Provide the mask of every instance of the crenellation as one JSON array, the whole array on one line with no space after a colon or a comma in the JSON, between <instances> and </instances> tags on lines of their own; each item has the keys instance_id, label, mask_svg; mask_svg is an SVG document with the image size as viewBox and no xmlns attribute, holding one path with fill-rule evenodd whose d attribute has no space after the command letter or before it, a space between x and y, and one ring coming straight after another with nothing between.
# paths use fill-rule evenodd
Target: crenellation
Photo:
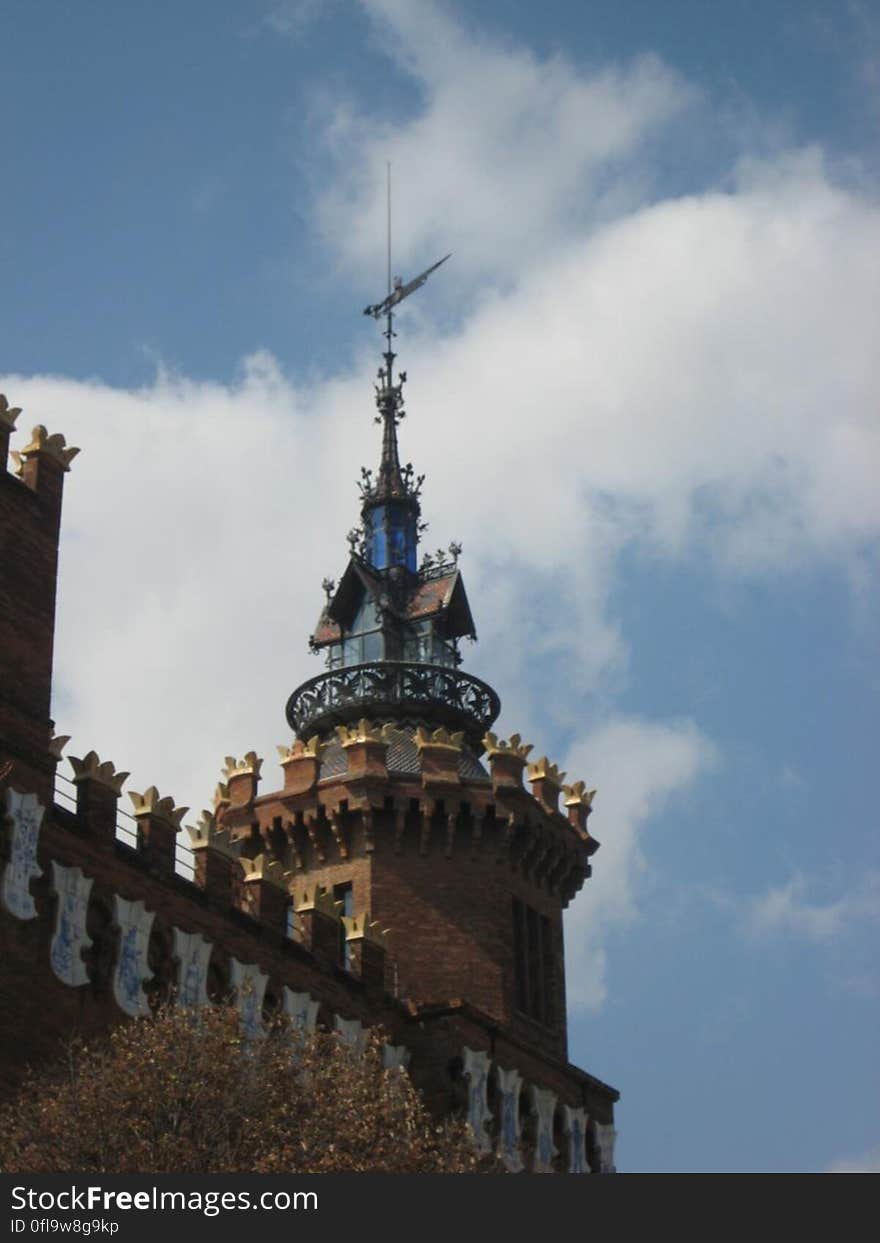
<instances>
[{"instance_id":1,"label":"crenellation","mask_svg":"<svg viewBox=\"0 0 880 1243\"><path fill-rule=\"evenodd\" d=\"M364 913L350 917L342 916L349 957L349 969L354 977L360 979L369 993L384 993L386 989L386 968L388 948L388 929L382 929L379 922L370 920L368 913Z\"/></svg>"},{"instance_id":2,"label":"crenellation","mask_svg":"<svg viewBox=\"0 0 880 1243\"><path fill-rule=\"evenodd\" d=\"M500 739L490 731L485 734L482 741L490 766L491 780L495 788L503 787L522 788L522 775L528 756L533 749L532 744L523 744L520 735L515 732L508 741Z\"/></svg>"},{"instance_id":3,"label":"crenellation","mask_svg":"<svg viewBox=\"0 0 880 1243\"><path fill-rule=\"evenodd\" d=\"M265 852L253 859L243 857L238 861L243 873L242 896L242 909L269 928L281 931L286 927L287 911L290 904L290 886L293 874L280 859Z\"/></svg>"},{"instance_id":4,"label":"crenellation","mask_svg":"<svg viewBox=\"0 0 880 1243\"><path fill-rule=\"evenodd\" d=\"M320 886L315 885L311 890L307 889L293 902L295 936L325 968L340 965L340 945L344 930L341 922L342 904Z\"/></svg>"},{"instance_id":5,"label":"crenellation","mask_svg":"<svg viewBox=\"0 0 880 1243\"><path fill-rule=\"evenodd\" d=\"M130 774L124 771L118 771L110 760L102 762L95 751L90 751L83 757L67 757L73 772L73 781L76 791L76 809L77 819L85 831L100 840L111 841L115 839L117 821L118 803L124 783Z\"/></svg>"},{"instance_id":6,"label":"crenellation","mask_svg":"<svg viewBox=\"0 0 880 1243\"><path fill-rule=\"evenodd\" d=\"M129 796L133 806L133 815L137 825L138 848L150 869L159 875L170 875L174 873L176 858L176 837L181 828L181 821L189 808L176 806L172 796L160 796L156 786L151 786L142 793L130 791Z\"/></svg>"},{"instance_id":7,"label":"crenellation","mask_svg":"<svg viewBox=\"0 0 880 1243\"><path fill-rule=\"evenodd\" d=\"M528 764L528 779L532 787L532 796L548 810L554 812L558 811L559 798L563 788L565 773L560 771L556 765L551 763L545 755L534 763Z\"/></svg>"},{"instance_id":8,"label":"crenellation","mask_svg":"<svg viewBox=\"0 0 880 1243\"><path fill-rule=\"evenodd\" d=\"M587 790L585 782L581 780L570 785L563 785L564 805L567 810L569 822L584 840L591 838L587 829L587 821L593 810L593 803L597 790Z\"/></svg>"},{"instance_id":9,"label":"crenellation","mask_svg":"<svg viewBox=\"0 0 880 1243\"><path fill-rule=\"evenodd\" d=\"M56 735L52 733L49 740L48 746L49 754L57 761L61 759L64 748L70 740L70 735Z\"/></svg>"},{"instance_id":10,"label":"crenellation","mask_svg":"<svg viewBox=\"0 0 880 1243\"><path fill-rule=\"evenodd\" d=\"M256 799L260 780L263 760L253 751L248 751L241 760L227 755L222 773L224 778L230 805L233 808L252 805Z\"/></svg>"},{"instance_id":11,"label":"crenellation","mask_svg":"<svg viewBox=\"0 0 880 1243\"><path fill-rule=\"evenodd\" d=\"M320 770L320 762L324 747L316 735L305 742L296 738L290 747L278 746L278 751L284 776L283 793L290 796L305 794L313 791L317 783Z\"/></svg>"},{"instance_id":12,"label":"crenellation","mask_svg":"<svg viewBox=\"0 0 880 1243\"><path fill-rule=\"evenodd\" d=\"M233 906L241 874L241 842L235 838L232 830L225 825L219 825L213 813L204 809L196 825L186 827L194 863L194 882L213 903L224 909Z\"/></svg>"}]
</instances>

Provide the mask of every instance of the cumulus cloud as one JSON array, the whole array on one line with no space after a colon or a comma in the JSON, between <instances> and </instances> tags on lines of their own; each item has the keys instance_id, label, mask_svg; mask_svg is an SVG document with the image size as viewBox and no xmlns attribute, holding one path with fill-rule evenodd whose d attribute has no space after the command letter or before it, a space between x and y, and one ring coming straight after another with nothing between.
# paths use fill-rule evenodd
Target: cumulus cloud
<instances>
[{"instance_id":1,"label":"cumulus cloud","mask_svg":"<svg viewBox=\"0 0 880 1243\"><path fill-rule=\"evenodd\" d=\"M424 497L431 547L461 538L468 589L482 640L466 666L496 684L506 705L501 724L547 748L546 735L574 741L566 767L599 784L603 844L594 879L569 920L572 1001L595 1005L603 994L602 946L607 932L634 913L644 831L657 807L706 769L713 752L696 724L610 720L584 739L580 722L626 676L627 644L612 607L621 552L634 547L660 558L704 557L725 577L781 572L823 560L858 563L863 581L873 581L880 521L876 343L880 336L880 210L869 194L835 185L819 150L741 161L722 188L649 202L633 192L633 176L653 177L648 137L692 98L687 86L655 59L590 70L468 32L435 6L374 0L366 8L421 95L400 122L336 110L323 135L336 159L315 205L316 217L347 265L366 264L377 242L385 154L400 163L401 253L431 259L434 245L457 251L432 288L469 311L432 323L427 295L409 300L400 319L401 362L411 375L402 453L429 474ZM0 387L24 410L23 429L41 421L83 448L68 480L62 550L55 713L60 729L132 772L132 788L154 783L197 809L210 797L222 756L254 748L268 757L287 733L282 710L289 690L319 669L304 647L321 603L320 579L343 568L346 531L358 517L354 476L379 455L370 401L376 356L365 351L335 375L306 385L261 352L246 360L235 384L214 384L160 371L153 383L135 391L52 376L6 376ZM771 896L758 919L825 929L841 916L806 907L797 888Z\"/></svg>"},{"instance_id":2,"label":"cumulus cloud","mask_svg":"<svg viewBox=\"0 0 880 1243\"><path fill-rule=\"evenodd\" d=\"M394 165L395 253L402 262L417 262L431 249L454 250L461 268L471 279L492 274L509 282L512 276L544 263L563 237L630 196L632 177L642 178L631 163L647 139L692 102L697 93L660 60L650 54L624 65L610 64L585 72L561 54L541 59L522 46L495 42L474 28L468 29L436 4L396 0L363 0L379 44L390 53L396 67L420 92L422 106L402 123L364 111L364 101L323 93L314 111L316 125L323 130L333 175L319 202L322 223L335 251L367 271L377 268L377 242L385 232L385 161Z\"/></svg>"},{"instance_id":3,"label":"cumulus cloud","mask_svg":"<svg viewBox=\"0 0 880 1243\"><path fill-rule=\"evenodd\" d=\"M786 883L769 889L749 902L744 925L751 936L787 935L819 943L834 940L856 923L868 919L880 920L880 873L870 873L849 891L830 901L821 901L810 895L808 882L802 874L796 872Z\"/></svg>"},{"instance_id":4,"label":"cumulus cloud","mask_svg":"<svg viewBox=\"0 0 880 1243\"><path fill-rule=\"evenodd\" d=\"M589 783L597 785L596 818L601 818L601 828L592 828L603 844L595 857L594 874L566 915L567 999L571 1008L598 1008L606 998L606 943L610 933L637 916L639 878L645 866L644 834L672 796L683 793L699 777L720 762L715 746L692 722L653 722L638 718L614 718L588 734L573 746L565 762L570 774L588 774Z\"/></svg>"}]
</instances>

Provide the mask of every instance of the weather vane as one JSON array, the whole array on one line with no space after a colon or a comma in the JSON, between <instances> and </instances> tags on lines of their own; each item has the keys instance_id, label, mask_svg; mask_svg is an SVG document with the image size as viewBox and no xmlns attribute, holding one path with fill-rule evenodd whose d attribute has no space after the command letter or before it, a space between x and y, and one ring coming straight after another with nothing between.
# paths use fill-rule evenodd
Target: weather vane
<instances>
[{"instance_id":1,"label":"weather vane","mask_svg":"<svg viewBox=\"0 0 880 1243\"><path fill-rule=\"evenodd\" d=\"M387 344L384 356L386 363L385 372L380 375L389 394L393 392L392 373L392 366L395 356L392 350L392 339L396 335L393 330L393 318L394 308L412 293L424 285L430 275L450 257L451 252L410 281L405 284L399 276L391 277L391 164L387 163L387 295L381 302L367 306L362 313L379 320L382 316L386 316L386 327L383 334ZM401 380L406 378L402 375Z\"/></svg>"},{"instance_id":2,"label":"weather vane","mask_svg":"<svg viewBox=\"0 0 880 1243\"><path fill-rule=\"evenodd\" d=\"M395 277L392 288L386 298L380 303L367 306L364 310L364 314L378 319L385 314L390 314L395 306L425 283L428 277L432 273L451 256L451 252L405 285L400 277Z\"/></svg>"}]
</instances>

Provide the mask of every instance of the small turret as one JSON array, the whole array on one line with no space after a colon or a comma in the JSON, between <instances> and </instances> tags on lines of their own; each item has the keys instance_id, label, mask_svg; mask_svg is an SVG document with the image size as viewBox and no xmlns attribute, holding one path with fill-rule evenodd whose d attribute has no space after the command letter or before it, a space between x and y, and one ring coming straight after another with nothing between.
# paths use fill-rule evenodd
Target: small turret
<instances>
[{"instance_id":1,"label":"small turret","mask_svg":"<svg viewBox=\"0 0 880 1243\"><path fill-rule=\"evenodd\" d=\"M328 671L293 691L287 706L287 721L298 737L331 737L336 726L368 716L379 722L394 722L464 732L470 746L479 754L483 737L497 717L501 706L495 691L461 670L460 639L477 637L458 563L462 545L457 543L417 561L419 538L422 530L420 497L424 476L416 476L412 464L401 466L397 430L403 415L403 371L394 383L392 308L421 278L407 286L398 286L379 307L366 308L371 315L387 314L386 347L375 388L376 422L382 425L382 447L378 471L361 469L361 525L349 533L350 559L338 584L326 577L323 584L327 599L310 642L313 651L324 653Z\"/></svg>"}]
</instances>

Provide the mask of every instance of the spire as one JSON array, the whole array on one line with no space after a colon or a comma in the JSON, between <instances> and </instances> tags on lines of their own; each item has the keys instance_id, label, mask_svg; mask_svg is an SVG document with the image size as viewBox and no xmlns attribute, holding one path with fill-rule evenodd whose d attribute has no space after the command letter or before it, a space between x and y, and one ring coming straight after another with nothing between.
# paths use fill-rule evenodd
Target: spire
<instances>
[{"instance_id":1,"label":"spire","mask_svg":"<svg viewBox=\"0 0 880 1243\"><path fill-rule=\"evenodd\" d=\"M378 376L380 383L376 385L376 402L379 413L374 421L383 425L381 457L373 495L377 501L403 497L408 494L400 464L397 434L397 425L405 416L403 405L402 387L406 380L405 372L399 373L397 387L392 384L392 371L395 355L391 349L392 325L392 314L389 310L386 330L387 348L384 355L385 367L379 369Z\"/></svg>"},{"instance_id":2,"label":"spire","mask_svg":"<svg viewBox=\"0 0 880 1243\"><path fill-rule=\"evenodd\" d=\"M300 738L329 734L339 725L365 718L381 722L414 722L435 734L438 729L464 733L476 750L501 709L496 693L484 683L460 670L459 640L477 637L457 562L462 547L456 543L417 564L417 545L426 525L421 522L420 494L424 476L416 476L411 463L401 465L397 428L405 414L403 398L404 372L395 374L394 315L396 306L419 287L449 255L406 284L389 274L388 294L382 302L365 308L365 315L384 320L382 361L375 384L376 422L382 426L381 456L377 471L361 468L361 525L349 532L350 560L339 582L324 579L326 602L309 643L313 651L326 653L327 670L296 689L288 700L286 715L291 728Z\"/></svg>"},{"instance_id":3,"label":"spire","mask_svg":"<svg viewBox=\"0 0 880 1243\"><path fill-rule=\"evenodd\" d=\"M401 468L396 427L404 416L402 386L406 379L405 373L399 373L397 385L393 384L393 365L395 357L391 344L393 335L392 312L387 310L385 365L379 369L376 387L377 422L382 424L382 446L380 462L375 477L370 470L362 470L361 492L362 498L363 555L379 571L402 567L414 574L416 570L416 549L418 545L420 509L419 497L423 476L415 477L411 463Z\"/></svg>"},{"instance_id":4,"label":"spire","mask_svg":"<svg viewBox=\"0 0 880 1243\"><path fill-rule=\"evenodd\" d=\"M403 300L425 283L429 275L451 256L446 255L405 285L400 277L391 278L390 171L389 165L388 196L388 293L383 301L366 307L363 313L375 319L385 318L383 364L379 369L375 390L378 413L375 421L383 426L381 459L375 478L372 471L361 469L362 532L354 532L353 548L360 536L362 554L375 570L417 575L416 555L420 526L419 496L424 476L415 477L411 463L401 468L397 436L397 424L405 417L402 392L407 373L399 371L395 385L393 369L396 356L393 347L395 333L393 328L394 310Z\"/></svg>"}]
</instances>

